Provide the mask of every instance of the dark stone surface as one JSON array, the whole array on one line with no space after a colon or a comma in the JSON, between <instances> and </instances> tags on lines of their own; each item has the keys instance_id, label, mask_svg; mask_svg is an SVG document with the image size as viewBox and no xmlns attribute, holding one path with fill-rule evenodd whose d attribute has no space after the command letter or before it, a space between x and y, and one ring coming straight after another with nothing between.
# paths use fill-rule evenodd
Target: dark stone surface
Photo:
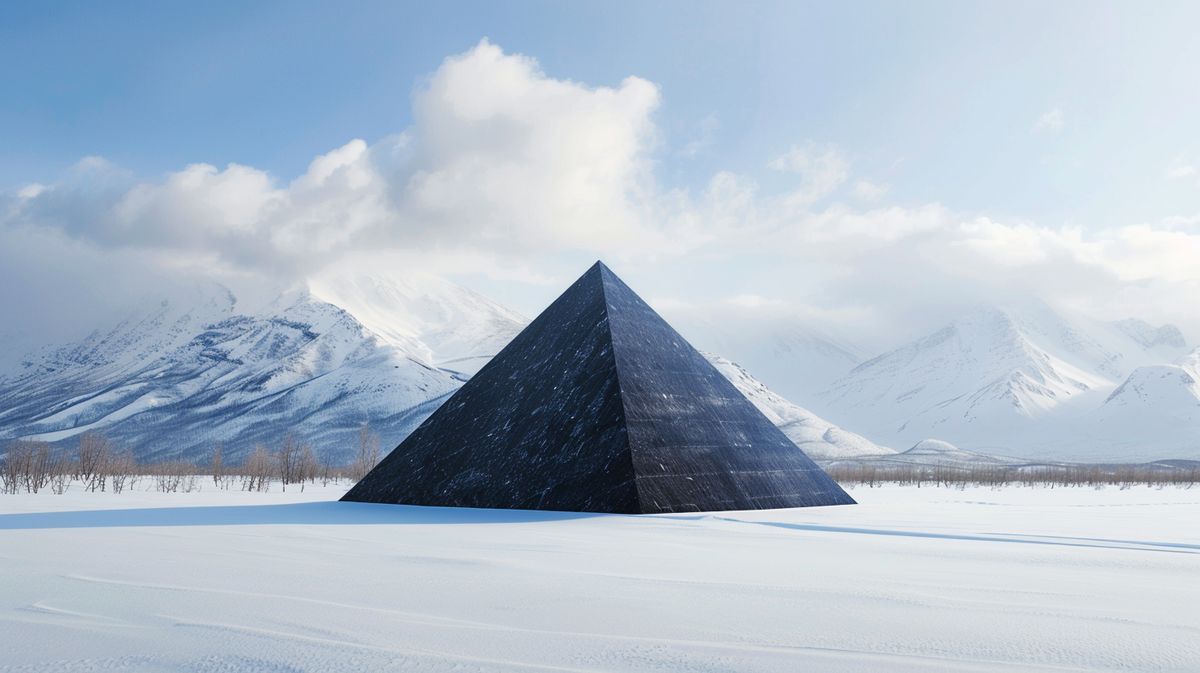
<instances>
[{"instance_id":1,"label":"dark stone surface","mask_svg":"<svg viewBox=\"0 0 1200 673\"><path fill-rule=\"evenodd\" d=\"M430 505L633 513L728 510L850 504L854 501L656 313L605 266L598 262L350 491L343 500Z\"/></svg>"},{"instance_id":2,"label":"dark stone surface","mask_svg":"<svg viewBox=\"0 0 1200 673\"><path fill-rule=\"evenodd\" d=\"M612 339L642 512L706 511L736 509L758 509L854 503L852 499L747 399L728 380L613 273L601 265Z\"/></svg>"}]
</instances>

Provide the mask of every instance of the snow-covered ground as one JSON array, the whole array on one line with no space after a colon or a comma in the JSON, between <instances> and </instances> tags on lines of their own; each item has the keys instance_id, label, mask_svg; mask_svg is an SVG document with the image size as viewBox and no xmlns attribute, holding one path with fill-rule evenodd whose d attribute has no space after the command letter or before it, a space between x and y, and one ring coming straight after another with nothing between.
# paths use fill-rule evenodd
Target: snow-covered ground
<instances>
[{"instance_id":1,"label":"snow-covered ground","mask_svg":"<svg viewBox=\"0 0 1200 673\"><path fill-rule=\"evenodd\" d=\"M1200 489L948 489L887 487L852 491L860 506L693 515L622 516L442 509L334 502L342 488L266 493L209 490L198 493L0 495L0 671L546 671L1198 671L1200 659Z\"/></svg>"}]
</instances>

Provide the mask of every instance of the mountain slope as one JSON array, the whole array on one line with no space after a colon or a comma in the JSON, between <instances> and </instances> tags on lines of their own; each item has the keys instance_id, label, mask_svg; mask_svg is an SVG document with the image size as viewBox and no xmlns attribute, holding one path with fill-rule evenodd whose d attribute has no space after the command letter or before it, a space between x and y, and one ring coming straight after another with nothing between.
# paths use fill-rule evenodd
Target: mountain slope
<instances>
[{"instance_id":1,"label":"mountain slope","mask_svg":"<svg viewBox=\"0 0 1200 673\"><path fill-rule=\"evenodd\" d=\"M1012 466L1026 464L1023 460L967 451L947 442L926 438L905 451L877 456L864 456L852 459L822 461L825 466L845 466L885 468L904 468L908 469L937 467L970 470L992 466Z\"/></svg>"},{"instance_id":2,"label":"mountain slope","mask_svg":"<svg viewBox=\"0 0 1200 673\"><path fill-rule=\"evenodd\" d=\"M1183 367L1199 377L1200 375L1200 348L1196 349L1179 360L1179 365Z\"/></svg>"},{"instance_id":3,"label":"mountain slope","mask_svg":"<svg viewBox=\"0 0 1200 673\"><path fill-rule=\"evenodd\" d=\"M1042 304L1017 308L982 307L928 336L859 365L824 393L824 413L878 441L905 445L933 435L972 449L1029 455L1046 447L1038 435L1098 404L1135 368L1179 357L1184 348L1177 330L1169 326L1157 329L1136 321L1106 323L1058 314Z\"/></svg>"},{"instance_id":4,"label":"mountain slope","mask_svg":"<svg viewBox=\"0 0 1200 673\"><path fill-rule=\"evenodd\" d=\"M1174 365L1152 365L1136 368L1124 382L1111 393L1099 408L1083 416L1055 442L1061 452L1071 455L1094 455L1100 459L1139 460L1200 456L1200 349Z\"/></svg>"},{"instance_id":5,"label":"mountain slope","mask_svg":"<svg viewBox=\"0 0 1200 673\"><path fill-rule=\"evenodd\" d=\"M438 368L470 375L474 373L519 332L527 321L522 316L499 305L470 290L442 278L424 273L407 272L401 275L388 275L357 273L318 276L307 283L313 297L343 309L367 329L385 342Z\"/></svg>"},{"instance_id":6,"label":"mountain slope","mask_svg":"<svg viewBox=\"0 0 1200 673\"><path fill-rule=\"evenodd\" d=\"M147 457L202 457L219 441L233 460L260 442L274 444L290 431L340 460L353 449L359 424L369 423L386 447L394 446L526 324L524 318L444 279L417 274L353 275L321 277L261 308L247 308L223 286L199 285L185 297L151 303L78 342L27 356L21 366L0 374L0 440L30 436L71 446L82 431L100 430ZM855 367L826 391L821 416L794 404L729 360L709 355L713 364L811 456L825 460L895 454L889 447L937 437L974 452L1035 458L1118 461L1200 457L1200 349L1184 356L1183 337L1172 326L1156 327L1135 320L1107 323L1065 316L1037 307L980 309L928 336ZM812 343L804 335L782 342L795 350L786 367L765 369L789 377L812 352ZM817 340L835 351L834 362L857 357L830 342Z\"/></svg>"},{"instance_id":7,"label":"mountain slope","mask_svg":"<svg viewBox=\"0 0 1200 673\"><path fill-rule=\"evenodd\" d=\"M1165 357L1187 347L1186 341L1181 331L1173 325L1166 325L1155 327L1144 321L1137 319L1125 319L1111 324L1149 350Z\"/></svg>"},{"instance_id":8,"label":"mountain slope","mask_svg":"<svg viewBox=\"0 0 1200 673\"><path fill-rule=\"evenodd\" d=\"M30 359L18 372L0 380L0 437L27 437L64 442L89 429L100 430L147 457L172 456L194 457L207 453L216 442L224 442L233 458L248 451L256 442L274 443L290 431L334 454L348 455L359 425L368 421L387 443L399 440L461 383L462 375L435 367L425 360L436 350L418 341L415 355L375 335L344 310L302 291L285 294L260 313L241 315L227 290L213 290L206 301L181 307L168 302L123 321L110 331L98 331L83 341Z\"/></svg>"},{"instance_id":9,"label":"mountain slope","mask_svg":"<svg viewBox=\"0 0 1200 673\"><path fill-rule=\"evenodd\" d=\"M820 325L793 317L765 315L745 307L725 303L708 307L665 308L663 316L702 351L736 356L737 361L752 371L759 372L760 380L784 397L795 400L811 400L821 391L865 359L863 351L843 336L823 330Z\"/></svg>"},{"instance_id":10,"label":"mountain slope","mask_svg":"<svg viewBox=\"0 0 1200 673\"><path fill-rule=\"evenodd\" d=\"M854 433L843 430L773 392L735 363L716 355L705 353L709 361L744 395L769 419L809 456L815 459L853 458L896 453L893 449L877 445Z\"/></svg>"},{"instance_id":11,"label":"mountain slope","mask_svg":"<svg viewBox=\"0 0 1200 673\"><path fill-rule=\"evenodd\" d=\"M199 287L193 297L156 303L79 342L32 356L15 372L0 379L0 439L27 437L70 445L85 431L98 430L145 458L203 458L220 442L228 459L236 460L259 443L274 445L289 431L340 461L353 450L361 423L369 423L387 447L393 447L525 326L524 318L444 279L423 275L381 276L357 275L317 278L304 289L287 292L262 309L244 311L230 291L215 285ZM727 359L709 356L718 369L811 456L821 458L884 454L892 451L833 425L778 396Z\"/></svg>"}]
</instances>

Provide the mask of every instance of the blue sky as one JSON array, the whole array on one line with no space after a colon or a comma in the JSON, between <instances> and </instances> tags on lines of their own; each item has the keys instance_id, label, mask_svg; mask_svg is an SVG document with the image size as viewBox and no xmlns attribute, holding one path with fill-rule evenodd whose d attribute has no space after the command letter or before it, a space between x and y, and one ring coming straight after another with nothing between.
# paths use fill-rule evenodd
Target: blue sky
<instances>
[{"instance_id":1,"label":"blue sky","mask_svg":"<svg viewBox=\"0 0 1200 673\"><path fill-rule=\"evenodd\" d=\"M1179 301L1200 286L1200 278L1188 273L1200 210L1200 41L1194 38L1200 15L1195 3L815 3L298 3L9 3L0 7L0 189L21 202L5 225L13 237L45 226L109 256L139 250L246 266L251 243L220 247L241 221L218 222L222 235L163 235L153 214L200 229L230 214L185 210L170 178L192 164L207 164L231 191L282 190L320 156L362 138L376 170L387 148L424 157L396 170L410 191L414 175L461 176L461 164L437 164L451 150L508 164L502 148L462 148L413 111L451 58L474 52L484 37L507 57L537 61L524 77L579 86L565 112L590 106L636 125L612 175L629 207L616 214L569 206L543 214L547 229L530 229L498 260L483 285L530 313L585 260L605 255L667 302L753 295L819 316L850 306L877 313L897 304L940 316L942 306L991 296L1014 284L1053 300L1115 317L1140 308L1155 321L1185 312ZM365 244L344 241L351 213L328 216L346 254L381 242L412 252L433 231L508 207L487 198L468 210L411 202L363 226ZM601 244L596 223L564 236L555 223L577 217L584 222L625 221L621 246ZM631 76L652 86L656 94L627 90L629 107L606 108L602 100ZM276 217L254 239L296 267L295 241L281 254ZM525 130L557 127L556 112L518 111ZM122 185L94 203L77 199L86 180ZM496 174L454 184L465 194L484 193ZM905 270L933 265L928 286L911 284ZM253 204L335 197L270 193ZM988 258L947 265L940 258L963 249ZM458 233L486 240L500 220ZM678 247L641 264L644 245ZM307 221L330 211L322 204L292 215ZM813 257L780 254L780 244L812 249ZM428 95L430 109L450 111L455 103ZM418 139L398 150L389 143L399 133ZM254 169L250 174L221 174L231 163ZM133 207L142 219L91 225L126 216ZM601 152L573 171L609 161ZM47 191L13 197L32 183ZM103 157L100 164L77 165L82 157ZM961 294L932 289L968 285Z\"/></svg>"},{"instance_id":2,"label":"blue sky","mask_svg":"<svg viewBox=\"0 0 1200 673\"><path fill-rule=\"evenodd\" d=\"M1200 15L1193 6L1086 3L520 3L432 3L428 6L393 3L141 3L6 3L0 10L0 76L8 103L0 107L0 179L5 185L51 180L83 155L99 155L147 177L193 162L246 163L288 178L301 172L312 157L353 137L374 140L410 124L410 91L447 56L469 48L485 35L508 51L534 56L551 76L610 86L629 74L646 78L662 87L663 178L691 184L720 169L754 172L782 145L812 139L840 144L858 165L907 201L938 200L960 208L1101 224L1171 215L1196 203L1195 185L1160 179L1174 161L1200 161L1199 43L1193 32ZM672 154L705 134L708 119L712 141L691 159ZM1062 128L1032 132L1040 117L1060 109Z\"/></svg>"}]
</instances>

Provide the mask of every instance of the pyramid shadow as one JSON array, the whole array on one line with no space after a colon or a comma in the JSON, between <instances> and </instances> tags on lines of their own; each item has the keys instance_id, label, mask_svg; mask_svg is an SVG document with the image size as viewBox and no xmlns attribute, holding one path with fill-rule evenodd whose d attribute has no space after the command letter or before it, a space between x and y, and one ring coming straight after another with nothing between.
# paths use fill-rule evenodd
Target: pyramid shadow
<instances>
[{"instance_id":1,"label":"pyramid shadow","mask_svg":"<svg viewBox=\"0 0 1200 673\"><path fill-rule=\"evenodd\" d=\"M536 510L454 508L329 501L285 504L164 507L0 514L0 530L20 530L137 527L235 526L245 525L342 525L511 524L547 522L606 516L601 514Z\"/></svg>"}]
</instances>

